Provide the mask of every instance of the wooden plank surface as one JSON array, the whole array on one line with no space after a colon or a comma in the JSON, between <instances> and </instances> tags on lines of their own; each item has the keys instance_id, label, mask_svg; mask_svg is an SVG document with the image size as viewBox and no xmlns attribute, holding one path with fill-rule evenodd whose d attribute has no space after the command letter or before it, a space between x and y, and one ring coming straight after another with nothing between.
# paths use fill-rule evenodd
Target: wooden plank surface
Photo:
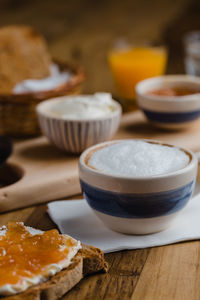
<instances>
[{"instance_id":1,"label":"wooden plank surface","mask_svg":"<svg viewBox=\"0 0 200 300\"><path fill-rule=\"evenodd\" d=\"M161 299L165 300L172 299L180 300L185 299L200 299L200 293L199 285L200 277L200 270L199 266L200 254L200 244L198 240L197 242L192 242L180 243L180 244L161 247L151 249L151 250L147 259L135 290L133 300L141 299L145 300L154 299Z\"/></svg>"},{"instance_id":2,"label":"wooden plank surface","mask_svg":"<svg viewBox=\"0 0 200 300\"><path fill-rule=\"evenodd\" d=\"M189 148L194 151L200 151L200 142L199 138L200 134L200 119L191 125L184 129L180 130L168 130L162 129L155 127L148 122L141 111L138 111L125 114L123 118L121 123L121 127L119 131L115 137L116 139L133 138L138 138L153 139L170 143L174 144L178 146L185 147Z\"/></svg>"},{"instance_id":3,"label":"wooden plank surface","mask_svg":"<svg viewBox=\"0 0 200 300\"><path fill-rule=\"evenodd\" d=\"M182 243L160 247L151 248L147 249L129 250L106 254L106 259L109 264L109 271L105 274L98 274L90 276L84 279L68 293L62 298L65 300L83 300L87 299L92 300L108 300L112 299L123 300L186 300L195 300L200 299L200 291L199 287L200 277L200 241L191 241ZM32 226L44 230L55 228L55 224L49 218L46 211L46 205L40 205L0 215L0 225L6 224L10 220L24 221L26 225Z\"/></svg>"},{"instance_id":4,"label":"wooden plank surface","mask_svg":"<svg viewBox=\"0 0 200 300\"><path fill-rule=\"evenodd\" d=\"M50 144L45 137L41 137L35 139L24 141L17 144L13 154L9 160L10 163L19 167L23 173L22 177L18 182L0 189L0 212L4 211L32 205L34 204L41 203L51 200L60 198L80 193L80 187L78 177L78 157L73 155L67 154L62 152Z\"/></svg>"},{"instance_id":5,"label":"wooden plank surface","mask_svg":"<svg viewBox=\"0 0 200 300\"><path fill-rule=\"evenodd\" d=\"M120 300L195 300L200 299L200 290L199 286L200 278L200 241L190 241L166 246L134 250L128 250L111 253L105 255L106 259L109 264L109 269L107 274L97 274L85 278L62 298L65 300L109 300L111 299ZM23 221L27 225L44 230L52 229L56 227L47 214L47 208L45 204L0 214L0 226L7 224L8 221ZM75 196L69 199L75 199ZM81 197L79 194L77 197Z\"/></svg>"},{"instance_id":6,"label":"wooden plank surface","mask_svg":"<svg viewBox=\"0 0 200 300\"><path fill-rule=\"evenodd\" d=\"M104 300L114 299L121 300L166 300L170 299L181 300L195 300L200 299L200 291L199 287L200 275L200 241L194 241L147 249L129 250L106 254L106 259L109 264L109 270L107 274L97 274L83 279L79 284L63 297L64 300L83 300L87 299ZM136 113L134 120L131 114L126 115L122 122L122 128L118 134L118 138L128 138L134 136L139 138L143 136L145 131L145 137L160 139L170 142L176 142L184 147L190 145L195 150L199 150L198 131L199 133L198 122L192 130L196 133L191 134L191 129L181 133L156 130L143 120L140 113ZM26 225L45 230L57 227L50 219L46 211L46 205L39 205L23 209L0 214L0 225L5 225L9 220L24 221ZM51 167L51 159L56 156L58 165L62 165L62 154L54 148L46 144L44 148L39 146L39 150L36 142L35 146L24 150L19 146L17 159L15 163L19 164L20 155L22 155L24 162L32 157L32 167L27 166L26 173L30 167L37 176L37 169L40 164L42 166L42 177L45 176L45 170L48 172ZM44 161L40 163L40 155L44 156ZM180 138L180 134L187 134L184 138ZM28 200L30 189L26 196ZM39 175L37 185L41 177ZM35 182L32 181L33 187Z\"/></svg>"},{"instance_id":7,"label":"wooden plank surface","mask_svg":"<svg viewBox=\"0 0 200 300\"><path fill-rule=\"evenodd\" d=\"M0 212L11 210L18 208L46 202L52 200L60 199L80 193L80 188L78 174L78 156L65 153L61 151L49 143L45 137L40 137L30 140L19 142L15 147L14 152L9 161L11 163L21 168L23 172L22 178L16 183L0 189ZM113 139L136 138L147 138L159 140L170 143L189 148L195 151L200 150L200 143L199 139L200 127L200 120L185 130L179 131L171 131L161 130L154 127L146 120L141 112L137 111L126 114L123 116L120 129Z\"/></svg>"}]
</instances>

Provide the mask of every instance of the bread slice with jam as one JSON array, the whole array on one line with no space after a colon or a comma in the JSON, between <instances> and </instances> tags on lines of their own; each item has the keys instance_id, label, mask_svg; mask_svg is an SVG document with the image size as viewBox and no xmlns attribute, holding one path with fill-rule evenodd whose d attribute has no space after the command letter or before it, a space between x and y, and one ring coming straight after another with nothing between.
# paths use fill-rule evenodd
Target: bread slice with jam
<instances>
[{"instance_id":1,"label":"bread slice with jam","mask_svg":"<svg viewBox=\"0 0 200 300\"><path fill-rule=\"evenodd\" d=\"M63 269L52 276L50 276L47 280L35 285L32 285L22 292L17 293L13 295L7 296L2 296L1 300L43 300L41 299L50 300L55 300L59 299L71 289L84 277L90 274L98 272L106 272L108 266L104 258L103 252L99 249L92 246L87 246L82 243L78 251L72 259L68 267ZM17 244L19 245L19 240L17 240ZM0 238L0 246L2 245ZM33 238L31 236L26 238ZM44 247L41 244L40 247ZM0 260L4 258L0 257ZM1 285L0 290L1 292ZM23 256L26 257L26 255Z\"/></svg>"}]
</instances>

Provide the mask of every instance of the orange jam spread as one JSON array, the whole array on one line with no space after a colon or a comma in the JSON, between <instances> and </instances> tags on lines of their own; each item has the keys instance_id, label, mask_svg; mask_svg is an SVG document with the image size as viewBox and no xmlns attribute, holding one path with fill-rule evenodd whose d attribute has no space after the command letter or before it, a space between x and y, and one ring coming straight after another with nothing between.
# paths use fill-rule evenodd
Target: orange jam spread
<instances>
[{"instance_id":1,"label":"orange jam spread","mask_svg":"<svg viewBox=\"0 0 200 300\"><path fill-rule=\"evenodd\" d=\"M69 253L76 245L77 241L67 236L59 234L58 230L50 230L40 234L32 235L21 222L10 222L7 227L6 235L0 235L0 286L7 284L21 284L24 278L32 278L39 275L47 276L49 265L58 263L67 258Z\"/></svg>"}]
</instances>

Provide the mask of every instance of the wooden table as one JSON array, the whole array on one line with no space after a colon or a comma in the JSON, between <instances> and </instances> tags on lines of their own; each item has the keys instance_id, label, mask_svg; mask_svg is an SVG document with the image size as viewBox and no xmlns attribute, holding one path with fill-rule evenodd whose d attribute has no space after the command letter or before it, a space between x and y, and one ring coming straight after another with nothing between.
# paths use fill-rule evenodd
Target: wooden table
<instances>
[{"instance_id":1,"label":"wooden table","mask_svg":"<svg viewBox=\"0 0 200 300\"><path fill-rule=\"evenodd\" d=\"M123 33L132 42L139 37L155 40L159 38L158 32L162 31L168 14L172 15L169 19L170 23L165 30L164 39L170 47L171 53L169 59L168 72L179 73L183 71L183 61L181 61L180 51L182 31L199 28L198 1L194 1L197 6L186 7L185 13L180 12L183 3L190 3L186 0L182 0L167 6L161 0L154 1L154 5L145 10L147 1L126 1L126 5L121 5L122 1L108 1L100 2L105 5L104 14L104 22L102 22L102 8L95 10L95 16L92 9L92 1L60 1L59 6L52 1L45 1L48 12L44 17L44 1L31 1L27 7L25 0L20 2L20 18L16 10L17 6L11 1L3 6L0 23L4 25L10 23L21 23L26 24L28 20L47 37L53 55L64 60L74 60L84 66L87 71L87 81L83 91L90 93L99 90L105 90L112 91L112 82L105 57L111 44L119 35L118 30L123 37ZM124 300L128 299L139 300L182 300L186 299L195 300L200 299L200 241L181 243L167 246L131 251L122 251L105 255L109 265L109 270L107 274L98 274L84 279L71 291L63 299L69 300L83 300L114 299ZM0 225L4 225L10 220L24 221L28 225L45 230L54 228L55 224L51 221L47 214L45 205L40 205L11 212L0 215ZM179 11L180 18L171 23L172 17ZM83 22L80 31L80 22L83 18L83 8L84 10L84 18L89 22ZM156 9L155 3L162 5L159 14ZM96 76L96 69L99 73L105 76ZM135 15L129 12L131 7ZM123 15L122 22L117 21ZM93 23L93 31L89 30ZM114 17L110 18L111 12ZM137 12L143 11L141 15ZM155 19L158 14L159 18Z\"/></svg>"},{"instance_id":2,"label":"wooden table","mask_svg":"<svg viewBox=\"0 0 200 300\"><path fill-rule=\"evenodd\" d=\"M62 298L66 300L76 300L89 299L94 300L111 299L127 300L125 299L142 300L182 300L186 299L195 300L200 299L200 241L192 241L171 245L140 250L122 251L104 255L109 264L109 271L105 274L99 274L88 277L84 279L67 294ZM46 205L40 205L27 208L0 215L0 225L4 225L10 220L23 221L27 225L45 230L57 227L49 218L46 211ZM79 195L73 198L80 198Z\"/></svg>"},{"instance_id":3,"label":"wooden table","mask_svg":"<svg viewBox=\"0 0 200 300\"><path fill-rule=\"evenodd\" d=\"M71 291L62 299L75 300L89 299L93 300L110 299L115 299L124 300L129 299L138 300L189 300L195 300L200 299L200 241L193 241L160 247L138 250L126 251L122 251L114 253L106 254L106 259L109 264L109 270L107 274L97 274L84 279ZM0 226L6 224L10 220L22 221L27 225L44 230L55 228L55 224L51 221L46 211L46 205L43 204L2 214L0 214ZM138 136L142 134L142 128L145 132L148 138L153 137L154 132L149 125L145 124L141 127L137 126L136 125ZM200 150L195 148L194 138L198 140L198 134L199 130L186 134L187 143L193 145L193 149ZM118 138L127 137L132 137L133 130L119 131ZM170 142L174 141L181 143L184 138L181 134L173 133ZM162 133L164 141L169 139L169 132ZM133 122L131 114L126 116L131 119L131 125ZM16 163L19 162L19 157L16 157ZM38 154L35 147L34 155ZM157 135L162 134L158 130ZM73 198L81 198L79 195ZM135 116L135 121L137 125L137 119ZM131 127L127 125L127 128Z\"/></svg>"},{"instance_id":4,"label":"wooden table","mask_svg":"<svg viewBox=\"0 0 200 300\"><path fill-rule=\"evenodd\" d=\"M45 2L49 14L44 18L43 8L44 4L42 1L33 1L29 10L24 0L20 5L20 21L13 0L2 8L1 25L12 23L26 23L31 18L31 23L47 37L52 54L56 57L65 60L74 60L84 66L87 71L87 81L83 91L90 93L99 90L113 91L110 73L107 66L106 55L113 41L118 37L117 30L126 36L130 42L135 42L135 38L140 37L150 40L159 40L160 31L165 31L163 40L168 44L170 50L168 72L173 73L183 72L183 62L180 49L182 47L181 40L183 31L199 28L198 1L194 1L196 5L192 4L190 8L186 7L182 13L183 3L190 3L186 0L182 0L167 6L162 1L156 0L154 2L162 6L158 15L155 4L146 10L148 19L144 9L146 5L145 1L126 1L126 5L121 6L121 1L107 1L101 2L105 5L104 16L105 22L102 23L101 5L95 12L95 17L92 10L91 1L60 1L59 5L50 5L49 0ZM115 299L124 300L129 299L138 300L195 300L200 299L200 241L194 241L140 250L122 251L105 255L109 265L109 270L107 274L97 274L84 279L62 299L69 300L88 300ZM57 227L46 214L46 205L39 205L0 215L0 225L4 225L10 220L24 221L28 225L45 230ZM83 8L84 8L84 17L89 22L84 22L80 29ZM173 23L171 19L178 12L179 17ZM165 27L167 14L173 15L167 18L170 24ZM133 12L137 11L134 17L130 10L131 6ZM105 76L96 76L96 69L99 73ZM90 31L91 21L94 31ZM122 22L117 21L123 15ZM49 24L54 26L54 31ZM110 18L111 12L114 17Z\"/></svg>"}]
</instances>

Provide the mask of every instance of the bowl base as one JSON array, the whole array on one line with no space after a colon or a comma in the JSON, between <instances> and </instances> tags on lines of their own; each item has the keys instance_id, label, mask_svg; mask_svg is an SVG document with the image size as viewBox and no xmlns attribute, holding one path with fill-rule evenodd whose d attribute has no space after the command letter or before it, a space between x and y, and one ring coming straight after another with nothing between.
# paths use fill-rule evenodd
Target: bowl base
<instances>
[{"instance_id":1,"label":"bowl base","mask_svg":"<svg viewBox=\"0 0 200 300\"><path fill-rule=\"evenodd\" d=\"M149 121L154 127L159 128L166 130L170 130L174 131L179 130L184 130L189 127L194 125L195 124L196 124L199 119L196 119L191 121L180 123L165 123L149 120Z\"/></svg>"},{"instance_id":2,"label":"bowl base","mask_svg":"<svg viewBox=\"0 0 200 300\"><path fill-rule=\"evenodd\" d=\"M98 211L94 210L95 213L100 220L110 229L114 231L126 234L135 235L139 235L150 234L162 231L168 228L173 222L173 221L177 215L177 213L172 214L165 216L150 218L122 218L104 214Z\"/></svg>"}]
</instances>

